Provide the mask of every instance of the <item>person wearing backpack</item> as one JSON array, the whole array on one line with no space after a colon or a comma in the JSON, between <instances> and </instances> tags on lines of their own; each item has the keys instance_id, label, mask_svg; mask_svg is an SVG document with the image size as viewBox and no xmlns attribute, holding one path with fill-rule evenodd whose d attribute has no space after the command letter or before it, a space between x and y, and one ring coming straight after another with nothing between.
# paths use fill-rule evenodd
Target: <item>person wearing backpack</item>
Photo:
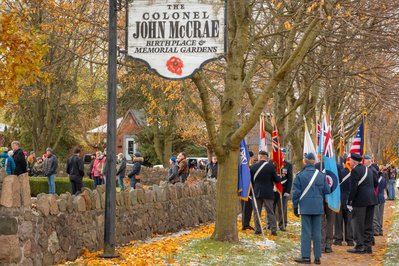
<instances>
[{"instance_id":1,"label":"person wearing backpack","mask_svg":"<svg viewBox=\"0 0 399 266\"><path fill-rule=\"evenodd\" d=\"M129 172L128 177L130 178L131 188L135 189L136 188L136 184L140 182L140 176L141 166L144 161L143 156L142 158L141 153L137 152L135 152L133 158L133 166L131 171Z\"/></svg>"},{"instance_id":2,"label":"person wearing backpack","mask_svg":"<svg viewBox=\"0 0 399 266\"><path fill-rule=\"evenodd\" d=\"M8 149L4 147L0 149L4 152L2 153L0 153L0 162L1 168L4 167L7 174L7 175L11 175L14 173L16 166L14 161L12 157L8 155Z\"/></svg>"},{"instance_id":3,"label":"person wearing backpack","mask_svg":"<svg viewBox=\"0 0 399 266\"><path fill-rule=\"evenodd\" d=\"M303 161L304 165L304 169L295 176L292 193L292 198L294 213L297 217L301 217L301 257L295 259L295 262L302 264L311 264L311 242L313 239L314 263L317 264L321 264L321 232L322 216L324 212L324 196L330 192L330 188L327 182L325 174L322 173L314 167L316 158L313 153L307 153Z\"/></svg>"}]
</instances>

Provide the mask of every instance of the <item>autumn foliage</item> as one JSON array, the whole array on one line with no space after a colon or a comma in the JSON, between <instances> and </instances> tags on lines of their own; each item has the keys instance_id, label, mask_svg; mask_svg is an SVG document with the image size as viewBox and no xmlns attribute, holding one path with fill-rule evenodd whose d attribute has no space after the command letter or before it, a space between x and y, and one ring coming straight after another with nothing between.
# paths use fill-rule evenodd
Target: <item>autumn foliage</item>
<instances>
[{"instance_id":1,"label":"autumn foliage","mask_svg":"<svg viewBox=\"0 0 399 266\"><path fill-rule=\"evenodd\" d=\"M1 11L0 16L0 103L0 107L9 101L16 101L21 93L20 87L30 85L36 81L36 79L45 77L41 70L43 63L42 59L47 50L47 46L43 43L45 39L44 35L39 34L32 28L26 27L25 18L20 16L13 12L8 12L0 6Z\"/></svg>"}]
</instances>

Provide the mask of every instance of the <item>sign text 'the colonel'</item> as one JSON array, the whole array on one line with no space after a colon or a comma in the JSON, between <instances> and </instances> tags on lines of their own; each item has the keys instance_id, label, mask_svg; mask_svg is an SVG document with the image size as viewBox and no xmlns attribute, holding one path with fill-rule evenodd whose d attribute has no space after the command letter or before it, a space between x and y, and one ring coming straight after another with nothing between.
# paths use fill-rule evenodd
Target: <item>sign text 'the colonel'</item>
<instances>
[{"instance_id":1,"label":"sign text 'the colonel'","mask_svg":"<svg viewBox=\"0 0 399 266\"><path fill-rule=\"evenodd\" d=\"M162 77L170 79L182 79L191 75L200 68L203 63L221 56L225 53L225 0L187 0L181 1L177 0L173 1L166 0L135 0L129 1L128 26L128 55L134 58L143 60L155 71Z\"/></svg>"}]
</instances>

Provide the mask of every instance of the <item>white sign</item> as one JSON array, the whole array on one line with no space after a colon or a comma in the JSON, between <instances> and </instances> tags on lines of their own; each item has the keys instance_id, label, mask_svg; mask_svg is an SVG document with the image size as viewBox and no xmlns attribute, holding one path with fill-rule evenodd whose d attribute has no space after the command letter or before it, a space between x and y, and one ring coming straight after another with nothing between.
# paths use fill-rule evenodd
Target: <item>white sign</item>
<instances>
[{"instance_id":1,"label":"white sign","mask_svg":"<svg viewBox=\"0 0 399 266\"><path fill-rule=\"evenodd\" d=\"M127 54L133 58L143 60L159 75L168 79L181 79L189 77L205 63L210 60L223 56L225 52L225 0L135 0L129 2L127 32L128 36L127 41Z\"/></svg>"}]
</instances>

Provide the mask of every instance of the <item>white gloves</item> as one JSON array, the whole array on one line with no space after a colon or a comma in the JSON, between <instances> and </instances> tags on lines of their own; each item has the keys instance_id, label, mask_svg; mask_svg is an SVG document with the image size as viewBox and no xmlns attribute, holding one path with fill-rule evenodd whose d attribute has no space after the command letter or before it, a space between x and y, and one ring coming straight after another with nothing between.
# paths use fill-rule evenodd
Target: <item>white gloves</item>
<instances>
[{"instance_id":1,"label":"white gloves","mask_svg":"<svg viewBox=\"0 0 399 266\"><path fill-rule=\"evenodd\" d=\"M285 197L289 197L290 195L290 194L286 192L286 194L285 192L283 196Z\"/></svg>"},{"instance_id":2,"label":"white gloves","mask_svg":"<svg viewBox=\"0 0 399 266\"><path fill-rule=\"evenodd\" d=\"M347 205L348 210L351 212L352 212L353 208L351 205Z\"/></svg>"}]
</instances>

